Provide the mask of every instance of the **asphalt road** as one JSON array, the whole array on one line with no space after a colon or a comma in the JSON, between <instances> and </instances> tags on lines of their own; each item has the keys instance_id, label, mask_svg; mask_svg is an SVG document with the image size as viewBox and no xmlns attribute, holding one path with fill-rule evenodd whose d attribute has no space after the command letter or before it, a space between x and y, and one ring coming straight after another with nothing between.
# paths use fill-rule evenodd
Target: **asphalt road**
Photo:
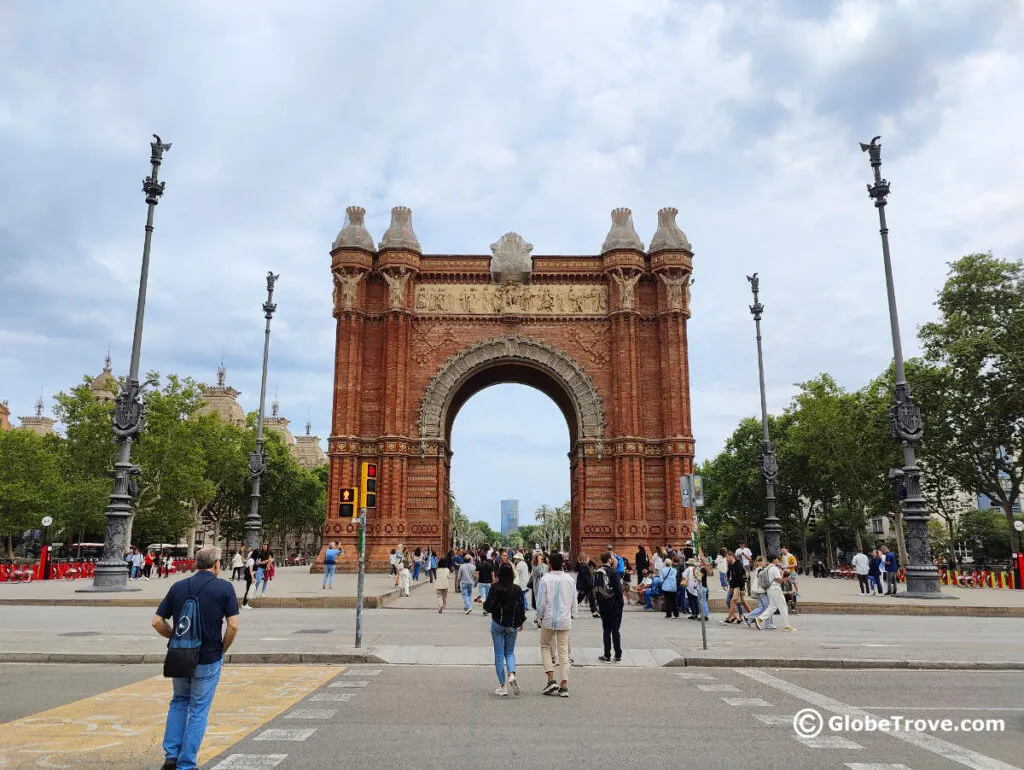
<instances>
[{"instance_id":1,"label":"asphalt road","mask_svg":"<svg viewBox=\"0 0 1024 770\"><path fill-rule=\"evenodd\" d=\"M761 632L719 624L715 615L708 624L709 651L701 650L700 623L683 619L667 621L658 613L644 613L630 606L623 616L622 641L626 650L669 650L680 656L742 658L789 658L1006 662L1024 663L1024 619L1005 618L797 615L792 619L798 630L792 634ZM162 653L166 643L150 629L150 608L3 606L4 631L0 638L0 653ZM454 599L445 615L426 610L404 609L401 603L364 613L364 651L380 650L384 661L402 663L485 663L490 656L489 620L478 613L466 617L459 609L462 600ZM233 652L252 653L291 652L325 653L350 651L354 636L354 609L266 609L245 610ZM601 645L601 622L582 612L573 626L573 647L597 650ZM474 657L451 660L445 657L455 647ZM536 643L536 633L527 628L523 644L532 649Z\"/></svg>"},{"instance_id":2,"label":"asphalt road","mask_svg":"<svg viewBox=\"0 0 1024 770\"><path fill-rule=\"evenodd\" d=\"M286 710L263 722L203 765L207 770L278 767L282 770L330 768L474 768L499 765L527 768L600 764L621 768L755 765L766 768L848 768L862 770L968 767L998 770L1021 765L1020 748L1024 743L1024 673L731 669L630 669L610 667L571 668L569 699L545 697L539 691L545 676L536 666L525 666L519 671L524 693L518 698L493 696L496 679L490 666L381 666L340 668L307 689ZM120 686L156 673L151 666L0 666L6 719ZM800 741L793 730L793 715L813 707L826 718L900 717L932 720L1003 719L1004 731L944 733L934 729L896 734L824 731L815 739ZM248 676L258 697L261 668L252 668Z\"/></svg>"}]
</instances>

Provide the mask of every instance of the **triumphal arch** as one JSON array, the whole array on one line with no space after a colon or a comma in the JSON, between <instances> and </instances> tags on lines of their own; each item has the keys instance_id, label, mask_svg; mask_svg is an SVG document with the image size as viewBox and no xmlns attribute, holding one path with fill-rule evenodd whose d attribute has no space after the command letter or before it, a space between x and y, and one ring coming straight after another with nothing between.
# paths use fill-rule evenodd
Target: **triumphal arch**
<instances>
[{"instance_id":1,"label":"triumphal arch","mask_svg":"<svg viewBox=\"0 0 1024 770\"><path fill-rule=\"evenodd\" d=\"M364 225L365 210L352 205L331 250L336 346L326 539L341 542L350 561L355 555L356 524L338 516L340 489L357 486L361 460L378 461L378 504L367 523L367 565L380 568L397 543L449 550L450 434L456 413L475 392L496 383L523 383L543 391L560 407L569 427L573 553L598 554L608 542L630 554L638 544L678 543L692 535L692 510L682 507L679 476L692 471L694 448L691 425L687 331L693 251L671 207L658 211L657 228L647 250L635 230L629 208L611 211L612 224L599 254L579 256L532 255L533 246L516 233L506 233L490 245L491 255L423 254L408 207L394 207L388 229L377 244Z\"/></svg>"}]
</instances>

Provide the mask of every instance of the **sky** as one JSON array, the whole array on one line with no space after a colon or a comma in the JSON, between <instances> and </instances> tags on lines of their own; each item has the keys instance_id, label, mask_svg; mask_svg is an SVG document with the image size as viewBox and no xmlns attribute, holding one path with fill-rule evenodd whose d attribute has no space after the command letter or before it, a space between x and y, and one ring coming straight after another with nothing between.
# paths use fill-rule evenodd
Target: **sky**
<instances>
[{"instance_id":1,"label":"sky","mask_svg":"<svg viewBox=\"0 0 1024 770\"><path fill-rule=\"evenodd\" d=\"M693 423L698 460L715 455L740 419L760 409L747 273L760 272L768 406L784 410L799 383L827 370L847 388L858 388L887 367L891 354L876 213L865 191L871 170L857 143L882 134L895 279L906 352L917 353L916 328L935 317L934 299L950 261L975 250L1018 259L1024 245L1024 157L1019 144L1024 115L1024 4L1019 0L631 2L303 2L53 3L8 0L0 3L0 390L16 416L32 413L34 402L99 372L109 345L116 374L125 374L130 350L145 212L141 188L153 132L173 143L160 172L168 187L157 211L141 367L213 381L221 355L246 411L258 407L265 272L279 272L268 385L296 429L310 416L315 434L328 436L333 353L329 249L351 203L366 207L368 230L379 241L394 205L409 205L424 253L484 253L503 232L517 230L542 254L597 254L614 207L629 206L641 238L649 243L660 207L673 205L695 252L690 348ZM496 386L473 397L455 421L453 487L467 513L498 526L500 498L520 497L522 522L542 503L557 504L568 497L568 428L554 404L528 387Z\"/></svg>"}]
</instances>

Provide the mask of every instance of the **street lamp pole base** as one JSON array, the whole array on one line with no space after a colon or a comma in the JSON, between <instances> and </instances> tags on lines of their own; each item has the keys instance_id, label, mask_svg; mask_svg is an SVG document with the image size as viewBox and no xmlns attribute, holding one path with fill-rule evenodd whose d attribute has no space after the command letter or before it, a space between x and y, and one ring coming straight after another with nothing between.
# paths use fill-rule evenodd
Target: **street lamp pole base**
<instances>
[{"instance_id":1,"label":"street lamp pole base","mask_svg":"<svg viewBox=\"0 0 1024 770\"><path fill-rule=\"evenodd\" d=\"M933 593L909 591L905 591L905 592L897 594L892 598L922 599L933 600L959 600L959 597L941 593Z\"/></svg>"},{"instance_id":2,"label":"street lamp pole base","mask_svg":"<svg viewBox=\"0 0 1024 770\"><path fill-rule=\"evenodd\" d=\"M96 565L95 574L92 585L86 588L76 589L75 593L100 593L133 592L141 591L141 588L128 585L128 572L124 563L105 564L101 562Z\"/></svg>"},{"instance_id":3,"label":"street lamp pole base","mask_svg":"<svg viewBox=\"0 0 1024 770\"><path fill-rule=\"evenodd\" d=\"M915 574L912 566L907 568L906 575L906 583L907 589L902 595L910 598L931 599L954 599L959 598L942 593L937 572L934 568L926 568L922 570L923 574Z\"/></svg>"},{"instance_id":4,"label":"street lamp pole base","mask_svg":"<svg viewBox=\"0 0 1024 770\"><path fill-rule=\"evenodd\" d=\"M137 592L141 591L141 588L124 585L119 585L99 586L95 585L90 587L75 590L76 593L114 593Z\"/></svg>"}]
</instances>

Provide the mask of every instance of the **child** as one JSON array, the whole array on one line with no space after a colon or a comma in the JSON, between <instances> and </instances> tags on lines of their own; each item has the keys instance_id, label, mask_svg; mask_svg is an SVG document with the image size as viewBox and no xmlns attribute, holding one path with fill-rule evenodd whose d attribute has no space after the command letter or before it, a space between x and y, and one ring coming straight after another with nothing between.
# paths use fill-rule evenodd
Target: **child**
<instances>
[{"instance_id":1,"label":"child","mask_svg":"<svg viewBox=\"0 0 1024 770\"><path fill-rule=\"evenodd\" d=\"M631 584L633 572L630 563L628 559L624 559L625 567L622 578L622 591L626 605L630 604L630 598Z\"/></svg>"},{"instance_id":2,"label":"child","mask_svg":"<svg viewBox=\"0 0 1024 770\"><path fill-rule=\"evenodd\" d=\"M403 561L398 575L399 579L400 594L407 597L410 596L411 580L411 575L407 561Z\"/></svg>"}]
</instances>

